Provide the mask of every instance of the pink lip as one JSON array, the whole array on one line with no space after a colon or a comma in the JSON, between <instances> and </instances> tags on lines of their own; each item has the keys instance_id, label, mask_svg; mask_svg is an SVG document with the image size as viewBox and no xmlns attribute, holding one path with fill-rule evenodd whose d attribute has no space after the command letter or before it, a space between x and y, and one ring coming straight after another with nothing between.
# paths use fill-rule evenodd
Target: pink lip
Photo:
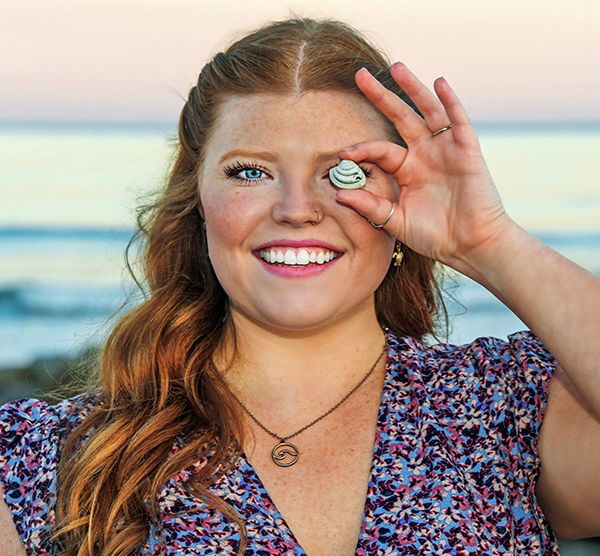
<instances>
[{"instance_id":1,"label":"pink lip","mask_svg":"<svg viewBox=\"0 0 600 556\"><path fill-rule=\"evenodd\" d=\"M293 248L312 247L317 247L333 251L337 253L343 253L340 249L330 244L317 239L295 240L282 239L263 243L253 250L256 251L265 250L274 247L289 247Z\"/></svg>"}]
</instances>

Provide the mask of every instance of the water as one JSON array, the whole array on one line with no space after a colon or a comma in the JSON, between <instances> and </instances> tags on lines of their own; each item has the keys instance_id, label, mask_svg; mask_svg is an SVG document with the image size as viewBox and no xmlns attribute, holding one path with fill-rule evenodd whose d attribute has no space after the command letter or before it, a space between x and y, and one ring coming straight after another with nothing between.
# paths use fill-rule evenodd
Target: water
<instances>
[{"instance_id":1,"label":"water","mask_svg":"<svg viewBox=\"0 0 600 556\"><path fill-rule=\"evenodd\" d=\"M0 368L24 365L39 357L74 356L88 344L100 343L105 332L108 317L122 305L130 295L133 287L124 274L124 249L131 235L129 231L113 231L86 229L51 230L21 228L0 231L0 266L2 279L0 285Z\"/></svg>"},{"instance_id":2,"label":"water","mask_svg":"<svg viewBox=\"0 0 600 556\"><path fill-rule=\"evenodd\" d=\"M171 138L176 131L167 127L150 128L54 126L5 126L0 126L0 369L26 364L40 357L77 354L85 345L100 343L108 331L107 319L122 305L134 288L126 278L123 252L133 230L135 199L156 189L164 178L172 153ZM600 127L480 127L480 138L485 155L509 213L522 225L569 258L600 275L600 187L596 186L600 170ZM525 326L488 292L471 281L464 278L454 295L459 303L448 301L449 312L454 316L450 342L466 343L478 336L504 337Z\"/></svg>"}]
</instances>

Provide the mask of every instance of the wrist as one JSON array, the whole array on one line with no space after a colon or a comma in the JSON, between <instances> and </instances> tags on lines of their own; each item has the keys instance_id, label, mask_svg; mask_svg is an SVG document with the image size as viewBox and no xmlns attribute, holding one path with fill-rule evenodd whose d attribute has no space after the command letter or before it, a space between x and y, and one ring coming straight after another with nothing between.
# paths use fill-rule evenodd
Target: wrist
<instances>
[{"instance_id":1,"label":"wrist","mask_svg":"<svg viewBox=\"0 0 600 556\"><path fill-rule=\"evenodd\" d=\"M515 262L525 245L531 240L537 241L531 235L511 219L508 215L504 214L495 225L493 232L488 234L486 240L457 257L455 264L450 265L456 270L479 283L493 292L497 289L497 280L502 273Z\"/></svg>"}]
</instances>

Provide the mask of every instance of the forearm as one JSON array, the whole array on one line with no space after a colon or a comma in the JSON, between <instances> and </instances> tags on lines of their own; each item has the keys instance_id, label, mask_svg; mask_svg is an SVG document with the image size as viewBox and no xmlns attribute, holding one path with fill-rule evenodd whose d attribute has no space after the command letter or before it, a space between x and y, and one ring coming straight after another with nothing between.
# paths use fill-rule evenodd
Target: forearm
<instances>
[{"instance_id":1,"label":"forearm","mask_svg":"<svg viewBox=\"0 0 600 556\"><path fill-rule=\"evenodd\" d=\"M600 417L600 279L567 259L510 221L491 246L465 259L456 268L483 285L512 310L544 343L593 409Z\"/></svg>"}]
</instances>

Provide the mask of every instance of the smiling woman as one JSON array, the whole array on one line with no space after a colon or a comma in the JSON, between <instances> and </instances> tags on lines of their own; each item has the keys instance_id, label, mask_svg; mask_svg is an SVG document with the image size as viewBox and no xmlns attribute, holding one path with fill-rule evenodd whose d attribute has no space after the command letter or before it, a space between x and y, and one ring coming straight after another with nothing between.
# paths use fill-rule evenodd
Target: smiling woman
<instances>
[{"instance_id":1,"label":"smiling woman","mask_svg":"<svg viewBox=\"0 0 600 556\"><path fill-rule=\"evenodd\" d=\"M445 79L438 79L433 94L402 64L391 64L356 31L339 22L293 19L268 25L231 45L205 66L182 111L177 158L161 198L140 215L148 298L120 320L106 344L98 385L88 393L53 406L34 400L17 401L1 408L0 455L4 503L0 503L3 552L79 556L145 554L315 554L558 554L556 539L598 535L600 519L600 381L599 377L600 287L597 279L528 235L506 215L465 112ZM431 343L440 308L435 266L441 262L480 282L514 311L534 331L516 334L507 341L481 337L465 347ZM329 172L343 162L364 174L364 186L352 190L338 187Z\"/></svg>"}]
</instances>

